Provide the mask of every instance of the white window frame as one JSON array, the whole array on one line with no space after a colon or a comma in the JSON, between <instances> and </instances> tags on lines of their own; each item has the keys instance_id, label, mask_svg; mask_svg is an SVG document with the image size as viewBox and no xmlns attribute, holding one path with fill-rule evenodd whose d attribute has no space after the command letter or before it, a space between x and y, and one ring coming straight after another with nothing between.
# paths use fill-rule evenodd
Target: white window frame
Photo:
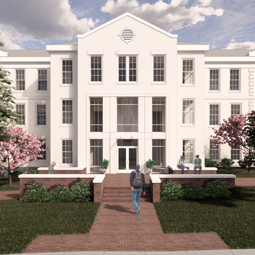
<instances>
[{"instance_id":1,"label":"white window frame","mask_svg":"<svg viewBox=\"0 0 255 255\"><path fill-rule=\"evenodd\" d=\"M211 91L215 92L219 92L220 90L220 76L221 78L220 73L220 69L215 68L211 68L210 70L209 68L209 89L210 93ZM218 89L211 89L211 80L213 82L217 81L217 79L211 79L211 71L218 71L218 85ZM216 86L217 85L212 85L212 86ZM212 76L214 75L216 74L212 74Z\"/></svg>"},{"instance_id":2,"label":"white window frame","mask_svg":"<svg viewBox=\"0 0 255 255\"><path fill-rule=\"evenodd\" d=\"M73 164L74 159L73 156L74 156L73 153L74 155L73 148L74 150L73 141L72 139L62 139L61 142L61 151L62 155L61 156L62 160L62 164L65 165L69 165ZM63 148L63 142L65 141L70 141L72 142L71 147L72 145L72 150L70 151L64 151ZM67 153L70 152L72 153L71 161L73 162L64 162L64 158L63 154L66 153ZM66 158L68 158L67 156Z\"/></svg>"},{"instance_id":3,"label":"white window frame","mask_svg":"<svg viewBox=\"0 0 255 255\"><path fill-rule=\"evenodd\" d=\"M183 58L182 61L182 85L185 86L195 85L195 59L193 58ZM189 71L184 71L184 61L192 61L192 82L190 83L184 83L183 80L184 77L183 76L184 72L188 72Z\"/></svg>"},{"instance_id":4,"label":"white window frame","mask_svg":"<svg viewBox=\"0 0 255 255\"><path fill-rule=\"evenodd\" d=\"M193 98L186 98L182 99L182 125L185 126L192 126L190 125L194 126L195 124L195 99ZM192 111L188 113L192 115L191 116L192 122L190 123L184 123L184 113L183 109L184 105L184 101L192 101L193 103L193 111Z\"/></svg>"},{"instance_id":5,"label":"white window frame","mask_svg":"<svg viewBox=\"0 0 255 255\"><path fill-rule=\"evenodd\" d=\"M90 104L89 104L90 120L89 118L90 126L90 132L103 132L103 109L104 109L103 104L104 100L103 97L90 97L89 100ZM96 123L98 124L91 123L91 107L93 106L101 106L102 108L102 124L100 123L101 124ZM95 99L93 98L98 98L102 99L102 104L93 104L91 103L91 99ZM97 128L94 127L99 127L98 130L97 131L93 131L91 130L95 128L96 130ZM101 127L102 127L102 131L98 131L100 128Z\"/></svg>"},{"instance_id":6,"label":"white window frame","mask_svg":"<svg viewBox=\"0 0 255 255\"><path fill-rule=\"evenodd\" d=\"M47 124L47 105L44 103L37 103L36 106L36 125L39 126L46 126ZM45 124L38 124L38 106L41 105L45 105Z\"/></svg>"},{"instance_id":7,"label":"white window frame","mask_svg":"<svg viewBox=\"0 0 255 255\"><path fill-rule=\"evenodd\" d=\"M181 146L182 150L182 154L185 160L185 163L188 164L193 164L195 151L195 139L193 138L183 138L182 141L182 148ZM193 151L190 152L192 152L192 156L190 157L189 158L190 161L188 161L187 157L185 157L183 148L184 142L185 141L189 141L191 142L193 147Z\"/></svg>"},{"instance_id":8,"label":"white window frame","mask_svg":"<svg viewBox=\"0 0 255 255\"><path fill-rule=\"evenodd\" d=\"M218 126L220 123L220 116L221 108L219 103L210 103L209 106L209 126ZM210 121L211 123L210 118L211 115L210 110L211 110L210 107L212 105L218 105L218 124L211 124Z\"/></svg>"},{"instance_id":9,"label":"white window frame","mask_svg":"<svg viewBox=\"0 0 255 255\"><path fill-rule=\"evenodd\" d=\"M103 82L103 55L99 54L92 54L94 55L90 55L90 83L93 84L102 84ZM100 57L101 63L101 68L92 68L92 58L96 58L94 57ZM99 81L92 81L92 70L97 71L101 71L101 80Z\"/></svg>"},{"instance_id":10,"label":"white window frame","mask_svg":"<svg viewBox=\"0 0 255 255\"><path fill-rule=\"evenodd\" d=\"M129 84L136 85L138 82L138 56L133 54L126 54L124 55L120 54L122 55L117 55L118 57L118 80L117 84ZM131 58L134 57L136 61L136 69L135 67L136 75L136 80L134 81L130 81L129 79L130 73L129 73L131 69L130 68L129 64L130 62L130 58ZM120 69L119 64L120 66L120 57L125 58L125 63L126 67L122 69L125 73L126 80L124 81L120 81L120 74L119 76Z\"/></svg>"},{"instance_id":11,"label":"white window frame","mask_svg":"<svg viewBox=\"0 0 255 255\"><path fill-rule=\"evenodd\" d=\"M216 161L220 161L221 157L221 149L220 145L216 145L219 147L217 148L218 147L213 148L213 146L210 140L209 141L209 159ZM211 158L211 151L218 151L218 159L215 159Z\"/></svg>"},{"instance_id":12,"label":"white window frame","mask_svg":"<svg viewBox=\"0 0 255 255\"><path fill-rule=\"evenodd\" d=\"M26 70L24 69L16 69L16 91L19 92L24 92L26 89ZM18 89L18 87L19 85L20 87L19 82L21 82L24 81L24 89ZM19 78L21 77L18 78L18 76L22 75L21 74L17 72L22 71L24 72L24 79Z\"/></svg>"},{"instance_id":13,"label":"white window frame","mask_svg":"<svg viewBox=\"0 0 255 255\"><path fill-rule=\"evenodd\" d=\"M48 70L46 69L38 69L38 82L37 91L40 92L47 92L48 90ZM42 81L46 81L46 89L39 89L39 82ZM39 72L41 71L46 71L46 79L41 79L40 81Z\"/></svg>"},{"instance_id":14,"label":"white window frame","mask_svg":"<svg viewBox=\"0 0 255 255\"><path fill-rule=\"evenodd\" d=\"M241 158L241 149L239 148L234 148L230 147L230 158L233 160L240 160ZM239 151L239 158L235 158L231 156L235 155L236 157L237 153L234 153L238 151Z\"/></svg>"},{"instance_id":15,"label":"white window frame","mask_svg":"<svg viewBox=\"0 0 255 255\"><path fill-rule=\"evenodd\" d=\"M229 70L229 79L230 77L229 84L229 91L232 92L240 92L241 90L241 70L238 68L232 68L230 69ZM236 81L236 79L231 79L231 71L238 71L238 89L231 89L231 81Z\"/></svg>"},{"instance_id":16,"label":"white window frame","mask_svg":"<svg viewBox=\"0 0 255 255\"><path fill-rule=\"evenodd\" d=\"M71 99L64 99L60 100L62 101L62 106L61 104L62 108L62 124L65 125L72 125L73 123L73 116L74 118L73 109L74 109L73 104L73 100ZM63 109L64 105L63 106L64 101L71 101L72 103L72 111L64 111ZM64 117L65 113L69 113L71 112L71 117L72 121L69 123L65 123L64 120L66 116L65 115Z\"/></svg>"},{"instance_id":17,"label":"white window frame","mask_svg":"<svg viewBox=\"0 0 255 255\"><path fill-rule=\"evenodd\" d=\"M24 103L19 103L17 104L16 105L16 112L19 112L17 110L17 106L24 106L24 114L21 114L21 117L24 116L24 124L20 124L20 120L18 125L23 126L27 125L26 124L26 104Z\"/></svg>"},{"instance_id":18,"label":"white window frame","mask_svg":"<svg viewBox=\"0 0 255 255\"><path fill-rule=\"evenodd\" d=\"M166 66L166 54L153 54L152 57L152 84L166 84L166 69L167 71ZM155 68L154 67L154 63L155 57L162 57L164 61L164 69L163 67L164 75L164 80L162 81L156 81L153 79L157 76L154 75ZM158 70L161 70L161 68L158 68Z\"/></svg>"},{"instance_id":19,"label":"white window frame","mask_svg":"<svg viewBox=\"0 0 255 255\"><path fill-rule=\"evenodd\" d=\"M90 139L89 142L89 152L91 152L91 148L102 148L102 161L104 157L103 156L103 151L104 153L103 146L103 139ZM94 140L100 140L102 143L102 145L95 145L91 146L91 141ZM90 160L90 169L93 168L101 168L101 165L97 165L91 164L95 162L91 162L91 158Z\"/></svg>"},{"instance_id":20,"label":"white window frame","mask_svg":"<svg viewBox=\"0 0 255 255\"><path fill-rule=\"evenodd\" d=\"M61 80L62 78L61 82L62 86L69 86L74 84L74 63L73 59L60 59L62 60L61 65L61 71L62 75ZM72 71L64 71L63 68L64 64L63 66L64 61L71 61L72 63ZM72 75L72 81L73 82L69 83L64 82L64 73L71 73Z\"/></svg>"},{"instance_id":21,"label":"white window frame","mask_svg":"<svg viewBox=\"0 0 255 255\"><path fill-rule=\"evenodd\" d=\"M166 165L166 139L152 139L152 158L153 156L153 148L164 148L164 156L163 154L164 160L165 162L160 165L156 165L154 166L155 168L160 167L165 167ZM153 141L154 141L157 140L164 141L164 145L153 145ZM156 161L156 159L155 160L154 158L152 159Z\"/></svg>"},{"instance_id":22,"label":"white window frame","mask_svg":"<svg viewBox=\"0 0 255 255\"><path fill-rule=\"evenodd\" d=\"M232 106L239 106L240 108L240 113L239 114L243 113L242 112L242 104L240 103L231 103L230 108L230 117L232 118L236 115L238 114L232 114Z\"/></svg>"},{"instance_id":23,"label":"white window frame","mask_svg":"<svg viewBox=\"0 0 255 255\"><path fill-rule=\"evenodd\" d=\"M166 97L152 97L152 132L166 132ZM162 116L162 123L153 123L153 115L154 111L153 106L158 106L163 109L164 116ZM163 98L164 102L165 103L156 103L158 104L153 103L153 100L159 98L161 101ZM154 128L155 126L155 129L159 129L159 131L154 131Z\"/></svg>"}]
</instances>

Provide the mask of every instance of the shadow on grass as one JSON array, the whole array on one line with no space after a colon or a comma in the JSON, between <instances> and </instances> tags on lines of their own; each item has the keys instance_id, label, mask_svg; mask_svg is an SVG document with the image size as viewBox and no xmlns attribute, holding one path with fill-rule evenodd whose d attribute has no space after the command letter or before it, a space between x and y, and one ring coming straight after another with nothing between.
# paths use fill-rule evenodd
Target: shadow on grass
<instances>
[{"instance_id":1,"label":"shadow on grass","mask_svg":"<svg viewBox=\"0 0 255 255\"><path fill-rule=\"evenodd\" d=\"M221 199L217 198L219 199L202 199L198 200L200 199L194 200L188 200L182 199L185 201L198 203L207 205L211 205L222 206L230 208L232 208L236 207L236 206L232 200L228 199Z\"/></svg>"}]
</instances>

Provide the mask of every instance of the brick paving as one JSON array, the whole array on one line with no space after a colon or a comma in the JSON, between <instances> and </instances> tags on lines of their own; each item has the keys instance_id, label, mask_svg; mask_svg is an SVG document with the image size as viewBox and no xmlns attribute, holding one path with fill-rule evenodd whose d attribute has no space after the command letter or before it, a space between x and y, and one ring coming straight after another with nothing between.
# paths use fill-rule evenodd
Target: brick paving
<instances>
[{"instance_id":1,"label":"brick paving","mask_svg":"<svg viewBox=\"0 0 255 255\"><path fill-rule=\"evenodd\" d=\"M236 186L247 187L251 187L251 186L255 187L255 178L236 178L235 183Z\"/></svg>"},{"instance_id":2,"label":"brick paving","mask_svg":"<svg viewBox=\"0 0 255 255\"><path fill-rule=\"evenodd\" d=\"M19 190L13 190L9 191L0 191L0 200L15 200L19 199Z\"/></svg>"}]
</instances>

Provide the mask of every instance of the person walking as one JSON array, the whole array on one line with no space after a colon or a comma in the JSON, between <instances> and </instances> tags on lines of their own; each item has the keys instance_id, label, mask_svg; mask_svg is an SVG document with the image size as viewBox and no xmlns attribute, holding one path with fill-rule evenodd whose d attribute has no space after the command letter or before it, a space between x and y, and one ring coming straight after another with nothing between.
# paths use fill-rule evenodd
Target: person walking
<instances>
[{"instance_id":1,"label":"person walking","mask_svg":"<svg viewBox=\"0 0 255 255\"><path fill-rule=\"evenodd\" d=\"M144 174L140 172L140 165L136 165L135 170L136 171L132 171L130 175L130 182L132 193L132 201L136 209L135 212L138 216L139 214L141 209L140 206L140 198L143 190L143 195L147 194L146 193L145 178Z\"/></svg>"},{"instance_id":2,"label":"person walking","mask_svg":"<svg viewBox=\"0 0 255 255\"><path fill-rule=\"evenodd\" d=\"M181 168L181 174L184 174L184 170L186 167L188 171L189 169L189 167L187 167L184 165L185 161L182 155L181 155L179 160L178 161L177 166L180 170Z\"/></svg>"},{"instance_id":3,"label":"person walking","mask_svg":"<svg viewBox=\"0 0 255 255\"><path fill-rule=\"evenodd\" d=\"M55 160L54 162L53 160L52 163L48 168L48 174L54 174L55 173L54 168L54 167L56 164Z\"/></svg>"},{"instance_id":4,"label":"person walking","mask_svg":"<svg viewBox=\"0 0 255 255\"><path fill-rule=\"evenodd\" d=\"M198 167L199 171L199 174L201 174L201 167L202 169L201 165L202 161L199 157L199 155L197 155L195 156L194 165L194 174L196 174L196 170Z\"/></svg>"}]
</instances>

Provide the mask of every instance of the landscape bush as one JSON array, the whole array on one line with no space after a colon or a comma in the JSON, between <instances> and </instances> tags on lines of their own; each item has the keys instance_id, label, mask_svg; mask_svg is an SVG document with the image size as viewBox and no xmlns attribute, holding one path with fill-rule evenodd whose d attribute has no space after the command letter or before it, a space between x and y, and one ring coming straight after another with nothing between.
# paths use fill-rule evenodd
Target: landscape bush
<instances>
[{"instance_id":1,"label":"landscape bush","mask_svg":"<svg viewBox=\"0 0 255 255\"><path fill-rule=\"evenodd\" d=\"M50 191L50 202L56 202L54 203L65 202L69 202L73 200L73 197L71 193L67 188L67 187L60 186L56 186L55 188Z\"/></svg>"},{"instance_id":2,"label":"landscape bush","mask_svg":"<svg viewBox=\"0 0 255 255\"><path fill-rule=\"evenodd\" d=\"M227 169L230 169L234 162L232 159L228 158L223 158L220 163L220 166Z\"/></svg>"},{"instance_id":3,"label":"landscape bush","mask_svg":"<svg viewBox=\"0 0 255 255\"><path fill-rule=\"evenodd\" d=\"M183 196L182 195L181 185L177 183L170 181L169 181L165 184L163 184L162 198L165 200L175 200Z\"/></svg>"},{"instance_id":4,"label":"landscape bush","mask_svg":"<svg viewBox=\"0 0 255 255\"><path fill-rule=\"evenodd\" d=\"M31 169L26 173L29 174L37 174L37 169Z\"/></svg>"},{"instance_id":5,"label":"landscape bush","mask_svg":"<svg viewBox=\"0 0 255 255\"><path fill-rule=\"evenodd\" d=\"M81 181L76 183L71 187L72 193L73 198L75 202L88 202L90 200L90 196L91 194L89 190L90 190L90 187L88 183L85 183L82 179Z\"/></svg>"},{"instance_id":6,"label":"landscape bush","mask_svg":"<svg viewBox=\"0 0 255 255\"><path fill-rule=\"evenodd\" d=\"M205 167L219 167L219 162L211 160L212 159L205 158Z\"/></svg>"},{"instance_id":7,"label":"landscape bush","mask_svg":"<svg viewBox=\"0 0 255 255\"><path fill-rule=\"evenodd\" d=\"M22 173L18 171L13 171L15 172L11 173L13 183L14 182L18 182L19 180L18 176L21 174L22 174Z\"/></svg>"},{"instance_id":8,"label":"landscape bush","mask_svg":"<svg viewBox=\"0 0 255 255\"><path fill-rule=\"evenodd\" d=\"M183 198L187 200L191 200L202 199L204 198L204 189L202 187L192 184L190 185L188 185L182 190L183 194Z\"/></svg>"},{"instance_id":9,"label":"landscape bush","mask_svg":"<svg viewBox=\"0 0 255 255\"><path fill-rule=\"evenodd\" d=\"M38 202L36 203L43 202L48 202L50 197L50 195L47 191L45 187L43 185L36 182L35 182L30 185L27 186L27 188L28 188L23 197L23 201L26 202Z\"/></svg>"},{"instance_id":10,"label":"landscape bush","mask_svg":"<svg viewBox=\"0 0 255 255\"><path fill-rule=\"evenodd\" d=\"M204 191L204 196L208 198L228 198L231 193L227 187L224 182L221 181L216 179L208 183Z\"/></svg>"}]
</instances>

